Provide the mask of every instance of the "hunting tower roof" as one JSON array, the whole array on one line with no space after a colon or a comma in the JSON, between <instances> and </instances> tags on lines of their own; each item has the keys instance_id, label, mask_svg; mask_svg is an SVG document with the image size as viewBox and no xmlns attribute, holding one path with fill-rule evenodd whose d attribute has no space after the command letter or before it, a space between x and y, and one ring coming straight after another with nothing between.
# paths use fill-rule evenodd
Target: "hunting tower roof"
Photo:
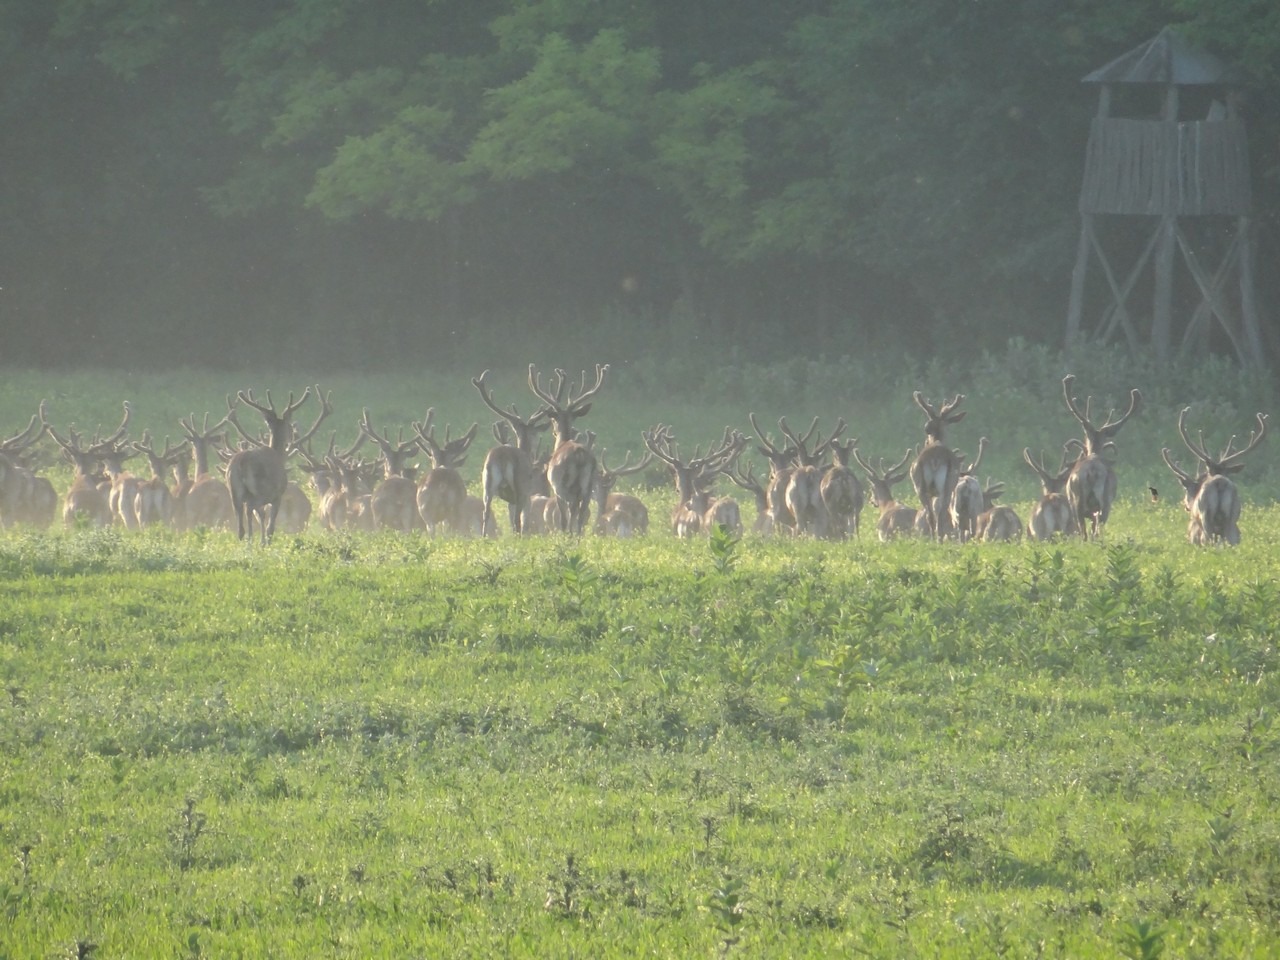
<instances>
[{"instance_id":1,"label":"hunting tower roof","mask_svg":"<svg viewBox=\"0 0 1280 960\"><path fill-rule=\"evenodd\" d=\"M1207 52L1192 46L1167 25L1154 37L1083 78L1082 83L1173 84L1182 86L1203 85L1238 85L1243 79L1239 71Z\"/></svg>"}]
</instances>

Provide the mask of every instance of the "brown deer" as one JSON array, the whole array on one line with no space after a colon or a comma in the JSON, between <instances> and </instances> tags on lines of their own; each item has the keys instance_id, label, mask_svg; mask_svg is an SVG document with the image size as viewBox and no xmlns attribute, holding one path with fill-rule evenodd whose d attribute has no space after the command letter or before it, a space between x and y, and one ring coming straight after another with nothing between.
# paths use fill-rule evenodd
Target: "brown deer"
<instances>
[{"instance_id":1,"label":"brown deer","mask_svg":"<svg viewBox=\"0 0 1280 960\"><path fill-rule=\"evenodd\" d=\"M1112 464L1101 456L1106 449L1114 449L1113 437L1139 408L1142 397L1137 387L1131 390L1128 410L1117 420L1113 419L1115 410L1110 411L1105 423L1095 427L1090 418L1091 397L1087 397L1083 410L1073 395L1074 375L1068 374L1062 381L1065 401L1069 411L1083 428L1082 454L1073 467L1067 479L1066 495L1072 506L1076 527L1081 536L1087 539L1096 538L1106 523L1117 492L1117 478Z\"/></svg>"},{"instance_id":2,"label":"brown deer","mask_svg":"<svg viewBox=\"0 0 1280 960\"><path fill-rule=\"evenodd\" d=\"M1027 527L1028 538L1037 541L1046 541L1058 536L1069 536L1075 533L1075 512L1065 494L1066 484L1075 462L1069 455L1069 447L1064 447L1061 463L1056 473L1050 472L1044 462L1043 452L1038 461L1032 459L1028 448L1023 449L1023 458L1040 479L1042 488L1042 496L1033 508Z\"/></svg>"},{"instance_id":3,"label":"brown deer","mask_svg":"<svg viewBox=\"0 0 1280 960\"><path fill-rule=\"evenodd\" d=\"M197 429L194 413L178 421L191 448L195 474L187 489L179 492L180 510L180 527L184 529L229 529L235 520L235 511L229 488L220 477L210 472L210 450L226 445L226 434L217 432L228 423L228 417L224 417L210 428L208 411Z\"/></svg>"},{"instance_id":4,"label":"brown deer","mask_svg":"<svg viewBox=\"0 0 1280 960\"><path fill-rule=\"evenodd\" d=\"M583 372L581 383L572 388L563 370L556 369L554 386L550 389L544 387L534 365L529 364L529 388L544 404L545 415L551 424L555 447L547 466L547 477L553 494L565 502L568 514L567 529L578 536L584 531L596 472L595 458L589 448L574 439L573 423L589 412L594 397L603 385L609 366L597 364L594 385L587 388L587 373Z\"/></svg>"},{"instance_id":5,"label":"brown deer","mask_svg":"<svg viewBox=\"0 0 1280 960\"><path fill-rule=\"evenodd\" d=\"M151 477L139 483L134 508L140 526L172 525L174 517L174 498L165 477L178 462L187 460L187 444L185 440L176 447L171 447L168 436L165 437L163 452L156 453L149 431L144 430L142 438L132 444L133 448L147 458L151 471Z\"/></svg>"},{"instance_id":6,"label":"brown deer","mask_svg":"<svg viewBox=\"0 0 1280 960\"><path fill-rule=\"evenodd\" d=\"M56 511L57 495L49 481L35 474L33 467L32 450L47 430L42 411L33 415L27 427L13 436L0 441L0 529L24 523L44 530L51 524Z\"/></svg>"},{"instance_id":7,"label":"brown deer","mask_svg":"<svg viewBox=\"0 0 1280 960\"><path fill-rule=\"evenodd\" d=\"M404 441L401 435L393 444L388 434L379 434L373 427L368 408L363 410L360 430L378 445L382 455L383 477L375 486L370 497L371 516L376 527L408 532L422 528L422 521L417 508L417 484L410 476L409 458L422 448L414 441Z\"/></svg>"},{"instance_id":8,"label":"brown deer","mask_svg":"<svg viewBox=\"0 0 1280 960\"><path fill-rule=\"evenodd\" d=\"M1003 494L1004 487L1003 483L992 483L989 479L982 492L984 510L977 518L975 537L982 542L997 542L1020 541L1022 536L1022 521L1014 509L1004 505L998 505L993 502Z\"/></svg>"},{"instance_id":9,"label":"brown deer","mask_svg":"<svg viewBox=\"0 0 1280 960\"><path fill-rule=\"evenodd\" d=\"M419 514L429 534L434 537L442 523L457 533L465 535L467 528L464 512L467 495L466 485L460 473L468 449L478 430L478 423L473 423L468 432L457 438L450 438L450 427L446 424L444 441L437 440L433 423L435 408L429 408L422 422L412 424L420 445L430 459L432 466L419 485L416 497Z\"/></svg>"},{"instance_id":10,"label":"brown deer","mask_svg":"<svg viewBox=\"0 0 1280 960\"><path fill-rule=\"evenodd\" d=\"M753 412L748 417L759 442L757 449L770 463L770 475L766 488L770 532L794 534L796 526L795 518L787 505L786 496L798 451L793 444L778 447L760 427ZM803 439L808 440L809 434Z\"/></svg>"},{"instance_id":11,"label":"brown deer","mask_svg":"<svg viewBox=\"0 0 1280 960\"><path fill-rule=\"evenodd\" d=\"M673 533L680 538L691 537L704 530L704 519L711 506L710 489L716 478L731 467L746 441L743 435L726 427L723 438L703 456L699 447L695 448L693 457L686 461L681 457L671 426L660 425L642 433L646 448L671 469L679 500L672 512L671 522Z\"/></svg>"},{"instance_id":12,"label":"brown deer","mask_svg":"<svg viewBox=\"0 0 1280 960\"><path fill-rule=\"evenodd\" d=\"M756 510L756 518L752 527L752 532L767 537L772 531L772 521L769 511L768 491L765 485L754 477L754 465L749 465L744 472L736 462L724 472L733 483L752 494Z\"/></svg>"},{"instance_id":13,"label":"brown deer","mask_svg":"<svg viewBox=\"0 0 1280 960\"><path fill-rule=\"evenodd\" d=\"M227 484L231 495L239 539L252 541L253 518L257 516L263 547L271 541L288 484L287 457L294 438L292 427L293 414L311 397L312 388L308 386L296 402L291 391L284 410L277 412L268 390L265 404L256 401L251 390L241 390L236 394L238 401L256 410L263 416L270 435L266 444L247 435L237 420L235 403L228 397L228 420L252 446L234 454L227 465ZM322 403L322 411L316 427L331 409L317 387L316 392Z\"/></svg>"},{"instance_id":14,"label":"brown deer","mask_svg":"<svg viewBox=\"0 0 1280 960\"><path fill-rule=\"evenodd\" d=\"M784 416L779 423L781 431L795 452L794 462L784 495L787 508L793 519L797 536L806 534L823 539L829 537L830 519L821 491L823 472L818 465L827 452L829 440L816 439L812 452L807 445L815 437L818 420L816 416L804 437L797 437L790 429ZM845 421L841 419L829 439L836 439L845 428Z\"/></svg>"},{"instance_id":15,"label":"brown deer","mask_svg":"<svg viewBox=\"0 0 1280 960\"><path fill-rule=\"evenodd\" d=\"M931 536L938 541L952 534L949 507L953 490L959 479L961 462L953 450L945 444L945 428L962 420L968 411L955 411L966 397L958 394L950 401L936 406L919 391L915 391L912 398L926 415L925 445L910 468L910 476L925 513L925 519Z\"/></svg>"},{"instance_id":16,"label":"brown deer","mask_svg":"<svg viewBox=\"0 0 1280 960\"><path fill-rule=\"evenodd\" d=\"M597 471L593 494L596 505L596 533L624 538L647 533L648 527L648 509L639 498L632 495L612 492L619 478L641 472L653 459L653 453L647 450L638 463L631 465L629 451L626 455L623 464L616 468L609 468L606 463L607 449L602 449L597 460Z\"/></svg>"},{"instance_id":17,"label":"brown deer","mask_svg":"<svg viewBox=\"0 0 1280 960\"><path fill-rule=\"evenodd\" d=\"M977 456L971 464L960 469L958 477L953 487L949 508L952 529L958 534L959 539L962 543L974 538L977 532L977 519L990 505L984 503L983 489L978 480L976 475L988 443L987 437L982 437L979 441ZM961 457L956 462L963 462Z\"/></svg>"},{"instance_id":18,"label":"brown deer","mask_svg":"<svg viewBox=\"0 0 1280 960\"><path fill-rule=\"evenodd\" d=\"M823 475L820 485L820 492L830 523L830 533L835 539L844 540L851 535L857 539L859 531L859 518L865 502L865 487L849 465L851 453L858 443L856 437L843 442L833 435L826 443L834 462Z\"/></svg>"},{"instance_id":19,"label":"brown deer","mask_svg":"<svg viewBox=\"0 0 1280 960\"><path fill-rule=\"evenodd\" d=\"M66 459L72 464L74 471L73 482L64 499L63 517L64 525L69 528L81 522L100 527L111 526L114 516L109 504L106 491L100 488L98 481L100 458L93 445L86 448L81 445L81 438L73 426L68 427L66 438L59 435L45 417L43 403L41 403L41 414L45 429L61 448Z\"/></svg>"},{"instance_id":20,"label":"brown deer","mask_svg":"<svg viewBox=\"0 0 1280 960\"><path fill-rule=\"evenodd\" d=\"M1239 450L1233 450L1234 436L1230 439L1221 454L1215 457L1206 452L1202 435L1194 444L1186 431L1185 420L1190 408L1186 406L1179 414L1178 431L1186 447L1201 463L1195 476L1185 473L1172 458L1168 448L1162 448L1162 458L1184 487L1184 507L1190 515L1188 537L1194 544L1223 543L1237 546L1241 540L1238 524L1241 506L1239 493L1231 476L1243 469L1242 459L1264 439L1267 417L1261 413L1257 414L1258 430L1252 432L1246 445Z\"/></svg>"},{"instance_id":21,"label":"brown deer","mask_svg":"<svg viewBox=\"0 0 1280 960\"><path fill-rule=\"evenodd\" d=\"M908 477L911 468L907 465L915 452L909 447L901 460L892 466L886 468L884 458L879 459L878 467L874 467L855 450L852 455L868 477L872 490L872 498L880 512L877 529L879 539L884 542L903 536L911 536L916 530L916 509L898 502L893 496L892 487Z\"/></svg>"},{"instance_id":22,"label":"brown deer","mask_svg":"<svg viewBox=\"0 0 1280 960\"><path fill-rule=\"evenodd\" d=\"M535 458L538 435L550 426L546 408L541 408L529 417L520 416L513 402L505 411L495 403L486 382L490 371L486 370L472 381L484 403L502 419L494 425L494 433L499 445L488 450L482 468L482 530L487 534L493 524L492 503L495 498L508 502L511 531L515 534L522 534L530 498L535 492Z\"/></svg>"}]
</instances>

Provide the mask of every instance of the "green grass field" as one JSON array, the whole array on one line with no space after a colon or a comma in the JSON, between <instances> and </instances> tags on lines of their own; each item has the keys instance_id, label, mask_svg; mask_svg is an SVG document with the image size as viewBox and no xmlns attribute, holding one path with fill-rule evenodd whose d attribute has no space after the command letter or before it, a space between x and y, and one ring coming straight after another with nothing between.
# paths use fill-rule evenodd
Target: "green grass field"
<instances>
[{"instance_id":1,"label":"green grass field","mask_svg":"<svg viewBox=\"0 0 1280 960\"><path fill-rule=\"evenodd\" d=\"M487 541L311 532L250 550L227 534L64 530L0 535L0 956L545 957L1280 957L1280 728L1276 727L1279 510L1270 496L1271 453L1247 467L1240 548L1192 548L1177 499L1139 496L1150 456L1137 422L1121 442L1122 495L1103 543L951 544L759 540L674 540L659 520L644 540L550 538ZM24 373L3 381L0 422L20 429L42 392L79 418L119 413L109 379L23 381ZM221 403L210 378L183 384L133 383L140 416ZM685 422L677 397L621 415L600 403L601 428L627 440L629 420ZM918 428L918 417L896 402L883 422L853 427L887 446L897 420ZM697 413L704 440L735 397ZM400 408L390 394L366 400L394 424ZM659 517L672 495L664 486L642 492ZM1025 476L1013 503L1025 517L1033 486ZM1221 418L1248 426L1247 396ZM1071 434L1063 409L1039 431ZM461 378L454 422L472 418ZM962 446L991 428L966 422ZM781 412L818 412L801 396Z\"/></svg>"}]
</instances>

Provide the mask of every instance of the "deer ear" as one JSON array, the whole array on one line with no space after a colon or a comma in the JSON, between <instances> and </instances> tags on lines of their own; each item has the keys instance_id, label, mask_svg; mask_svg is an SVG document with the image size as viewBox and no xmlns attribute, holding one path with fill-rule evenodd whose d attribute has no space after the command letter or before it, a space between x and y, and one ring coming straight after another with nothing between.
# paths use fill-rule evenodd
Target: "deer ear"
<instances>
[{"instance_id":1,"label":"deer ear","mask_svg":"<svg viewBox=\"0 0 1280 960\"><path fill-rule=\"evenodd\" d=\"M576 417L581 417L586 415L591 409L593 403L589 402L586 405L574 411Z\"/></svg>"},{"instance_id":2,"label":"deer ear","mask_svg":"<svg viewBox=\"0 0 1280 960\"><path fill-rule=\"evenodd\" d=\"M968 411L962 411L958 413L948 415L947 420L950 423L956 423L963 419L967 414Z\"/></svg>"}]
</instances>

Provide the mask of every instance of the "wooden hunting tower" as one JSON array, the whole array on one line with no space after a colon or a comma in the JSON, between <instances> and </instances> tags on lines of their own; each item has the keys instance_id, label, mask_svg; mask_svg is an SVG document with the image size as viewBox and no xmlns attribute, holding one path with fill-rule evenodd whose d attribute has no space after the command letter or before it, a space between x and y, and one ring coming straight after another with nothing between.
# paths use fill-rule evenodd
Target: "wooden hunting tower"
<instances>
[{"instance_id":1,"label":"wooden hunting tower","mask_svg":"<svg viewBox=\"0 0 1280 960\"><path fill-rule=\"evenodd\" d=\"M1069 344L1084 336L1105 341L1121 332L1133 353L1148 344L1159 363L1167 362L1177 350L1178 357L1203 352L1215 336L1226 341L1243 366L1264 363L1253 287L1250 177L1245 126L1238 114L1239 76L1214 56L1193 48L1167 27L1154 38L1083 78L1084 83L1100 85L1099 109L1091 125L1080 200L1081 229L1070 293L1066 337ZM1102 308L1092 328L1081 330L1086 309L1088 266L1095 256L1105 282ZM1140 249L1127 277L1113 270L1111 257L1132 257ZM1150 267L1150 294L1135 289ZM1121 109L1142 111L1146 116L1112 116ZM1139 322L1129 308L1131 298L1140 301L1134 311L1150 322ZM1187 274L1176 270L1179 252Z\"/></svg>"}]
</instances>

